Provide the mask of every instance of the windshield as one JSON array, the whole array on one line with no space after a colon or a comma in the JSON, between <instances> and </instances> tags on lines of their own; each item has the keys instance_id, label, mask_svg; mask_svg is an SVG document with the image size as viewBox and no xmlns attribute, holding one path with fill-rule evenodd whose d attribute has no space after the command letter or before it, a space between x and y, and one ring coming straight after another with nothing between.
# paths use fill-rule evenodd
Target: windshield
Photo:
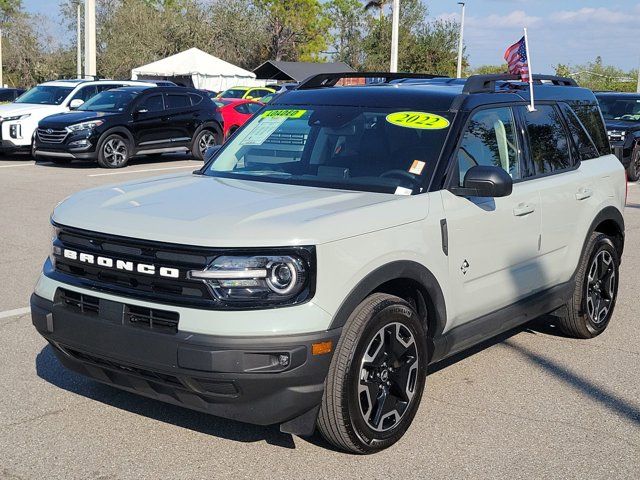
<instances>
[{"instance_id":1,"label":"windshield","mask_svg":"<svg viewBox=\"0 0 640 480\"><path fill-rule=\"evenodd\" d=\"M245 95L246 91L245 89L229 89L220 94L220 97L225 98L241 98Z\"/></svg>"},{"instance_id":2,"label":"windshield","mask_svg":"<svg viewBox=\"0 0 640 480\"><path fill-rule=\"evenodd\" d=\"M45 85L40 85L30 89L15 100L15 103L41 104L50 105L60 105L72 91L74 87L68 87Z\"/></svg>"},{"instance_id":3,"label":"windshield","mask_svg":"<svg viewBox=\"0 0 640 480\"><path fill-rule=\"evenodd\" d=\"M240 178L248 180L400 194L420 193L425 180L431 176L448 132L450 113L400 112L396 109L335 106L297 106L286 109L278 105L264 111L252 120L226 144L206 171L206 175L229 178Z\"/></svg>"},{"instance_id":4,"label":"windshield","mask_svg":"<svg viewBox=\"0 0 640 480\"><path fill-rule=\"evenodd\" d=\"M597 97L604 118L608 120L640 121L640 96L626 96L602 95Z\"/></svg>"},{"instance_id":5,"label":"windshield","mask_svg":"<svg viewBox=\"0 0 640 480\"><path fill-rule=\"evenodd\" d=\"M125 110L130 103L135 97L134 93L114 90L107 90L96 95L80 106L77 110L84 111L109 112L121 112Z\"/></svg>"}]
</instances>

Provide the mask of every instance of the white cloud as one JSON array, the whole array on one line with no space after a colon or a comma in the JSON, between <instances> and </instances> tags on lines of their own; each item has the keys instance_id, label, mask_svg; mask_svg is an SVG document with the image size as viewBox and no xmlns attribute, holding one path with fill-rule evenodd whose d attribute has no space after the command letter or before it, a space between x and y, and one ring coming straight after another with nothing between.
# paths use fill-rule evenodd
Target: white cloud
<instances>
[{"instance_id":1,"label":"white cloud","mask_svg":"<svg viewBox=\"0 0 640 480\"><path fill-rule=\"evenodd\" d=\"M633 10L619 11L612 10L604 7L594 8L585 7L577 10L566 10L555 12L551 14L551 20L560 23L566 23L570 24L581 23L613 23L617 24L632 23L637 23L639 19L637 14Z\"/></svg>"}]
</instances>

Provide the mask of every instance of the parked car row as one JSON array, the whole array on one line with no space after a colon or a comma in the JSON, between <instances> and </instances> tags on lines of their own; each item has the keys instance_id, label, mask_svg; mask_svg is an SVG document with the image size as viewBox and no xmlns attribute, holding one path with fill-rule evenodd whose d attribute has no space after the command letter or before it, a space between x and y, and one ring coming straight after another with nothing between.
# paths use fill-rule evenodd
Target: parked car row
<instances>
[{"instance_id":1,"label":"parked car row","mask_svg":"<svg viewBox=\"0 0 640 480\"><path fill-rule=\"evenodd\" d=\"M264 103L257 101L257 97L264 94L275 95L274 88L235 87L219 94L208 91L176 86L170 82L94 80L73 79L48 82L36 86L14 99L12 103L0 106L0 150L5 153L30 150L34 158L49 160L59 164L68 163L76 159L96 161L103 168L119 168L125 166L132 157L150 154L189 152L201 160L206 149L223 142L263 107Z\"/></svg>"}]
</instances>

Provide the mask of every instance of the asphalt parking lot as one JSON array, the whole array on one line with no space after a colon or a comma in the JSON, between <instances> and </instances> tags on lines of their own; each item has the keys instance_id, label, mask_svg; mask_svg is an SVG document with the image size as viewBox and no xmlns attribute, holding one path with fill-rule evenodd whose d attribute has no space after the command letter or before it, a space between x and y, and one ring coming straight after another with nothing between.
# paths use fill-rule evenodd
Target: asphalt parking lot
<instances>
[{"instance_id":1,"label":"asphalt parking lot","mask_svg":"<svg viewBox=\"0 0 640 480\"><path fill-rule=\"evenodd\" d=\"M259 427L225 420L143 398L96 383L62 369L44 340L34 331L26 305L50 243L49 214L56 204L74 191L99 185L175 172L188 172L201 164L186 157L159 157L134 160L128 168L110 172L90 164L54 165L16 156L0 158L0 479L62 478L67 479L316 478L625 478L640 479L640 339L638 293L640 279L640 185L630 185L626 213L627 245L621 269L621 284L615 313L608 331L593 340L571 340L561 335L543 318L432 369L420 410L408 434L394 447L368 458L331 451L319 436L303 439L279 433L278 427Z\"/></svg>"}]
</instances>

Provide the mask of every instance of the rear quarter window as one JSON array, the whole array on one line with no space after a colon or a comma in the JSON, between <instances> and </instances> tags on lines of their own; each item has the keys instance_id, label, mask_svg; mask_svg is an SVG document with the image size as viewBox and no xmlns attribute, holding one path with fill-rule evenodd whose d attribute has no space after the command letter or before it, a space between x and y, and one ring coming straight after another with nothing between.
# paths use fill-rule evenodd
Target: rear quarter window
<instances>
[{"instance_id":1,"label":"rear quarter window","mask_svg":"<svg viewBox=\"0 0 640 480\"><path fill-rule=\"evenodd\" d=\"M568 102L578 118L582 123L594 143L599 155L605 155L611 153L611 150L607 135L605 126L599 106L595 103L577 101L573 102Z\"/></svg>"}]
</instances>

